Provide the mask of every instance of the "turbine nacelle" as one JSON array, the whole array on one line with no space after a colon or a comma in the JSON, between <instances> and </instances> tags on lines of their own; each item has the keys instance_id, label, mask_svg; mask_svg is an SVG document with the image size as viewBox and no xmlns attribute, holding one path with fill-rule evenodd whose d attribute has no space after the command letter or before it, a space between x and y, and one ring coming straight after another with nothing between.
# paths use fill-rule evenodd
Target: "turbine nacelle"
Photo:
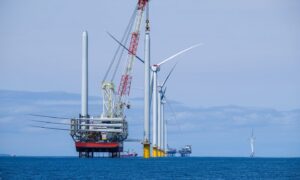
<instances>
[{"instance_id":1,"label":"turbine nacelle","mask_svg":"<svg viewBox=\"0 0 300 180\"><path fill-rule=\"evenodd\" d=\"M160 70L160 66L156 64L155 64L151 66L151 70L154 72L159 72Z\"/></svg>"}]
</instances>

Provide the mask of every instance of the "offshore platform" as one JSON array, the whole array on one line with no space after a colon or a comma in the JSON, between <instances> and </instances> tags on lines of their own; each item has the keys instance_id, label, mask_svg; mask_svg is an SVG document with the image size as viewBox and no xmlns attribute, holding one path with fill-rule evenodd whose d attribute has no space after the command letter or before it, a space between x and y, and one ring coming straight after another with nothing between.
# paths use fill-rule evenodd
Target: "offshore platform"
<instances>
[{"instance_id":1,"label":"offshore platform","mask_svg":"<svg viewBox=\"0 0 300 180\"><path fill-rule=\"evenodd\" d=\"M166 153L168 157L175 157L175 156L177 152L178 151L174 148L169 148L168 146Z\"/></svg>"},{"instance_id":2,"label":"offshore platform","mask_svg":"<svg viewBox=\"0 0 300 180\"><path fill-rule=\"evenodd\" d=\"M189 157L192 152L192 150L191 145L187 145L178 151L181 157Z\"/></svg>"},{"instance_id":3,"label":"offshore platform","mask_svg":"<svg viewBox=\"0 0 300 180\"><path fill-rule=\"evenodd\" d=\"M76 150L79 157L91 158L94 157L94 153L100 152L109 153L109 157L120 157L124 149L124 142L128 141L128 125L125 113L126 109L130 109L129 97L131 87L133 66L136 59L144 64L144 76L145 80L144 85L144 134L142 142L143 148L143 158L151 158L151 151L150 147L152 146L152 157L164 157L168 154L167 141L167 124L164 118L164 105L167 103L166 98L166 83L175 68L175 64L161 85L158 81L158 75L161 69L162 65L168 62L178 56L200 45L200 43L185 49L167 58L156 64L150 65L150 30L149 7L149 0L138 0L136 7L120 42L116 37L109 33L107 34L119 44L106 72L101 84L103 99L103 108L101 116L91 116L88 112L88 32L84 31L82 35L82 78L81 101L81 112L78 118L70 118L70 123L51 123L57 124L70 125L70 129L55 128L40 126L34 126L39 128L66 130L69 131L71 136L75 143ZM144 59L140 58L137 54L140 36L140 32L143 16L146 13L145 24L145 30ZM120 65L121 60L124 56L124 51L127 52L126 56L127 60L125 66L124 72L121 76L119 86L116 88L114 81L116 74ZM152 109L152 143L150 137L150 113ZM59 117L36 115L42 117L58 118ZM37 122L50 123L46 121L35 121Z\"/></svg>"}]
</instances>

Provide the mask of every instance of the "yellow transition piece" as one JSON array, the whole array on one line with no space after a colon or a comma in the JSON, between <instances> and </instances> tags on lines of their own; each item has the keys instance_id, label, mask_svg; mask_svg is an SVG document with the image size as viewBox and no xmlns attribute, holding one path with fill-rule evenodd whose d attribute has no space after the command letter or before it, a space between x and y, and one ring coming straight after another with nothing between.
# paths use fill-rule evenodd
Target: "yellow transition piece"
<instances>
[{"instance_id":1,"label":"yellow transition piece","mask_svg":"<svg viewBox=\"0 0 300 180\"><path fill-rule=\"evenodd\" d=\"M156 147L153 147L152 153L152 157L158 157L158 151Z\"/></svg>"},{"instance_id":2,"label":"yellow transition piece","mask_svg":"<svg viewBox=\"0 0 300 180\"><path fill-rule=\"evenodd\" d=\"M144 143L143 146L143 157L146 158L150 158L150 144L148 144Z\"/></svg>"}]
</instances>

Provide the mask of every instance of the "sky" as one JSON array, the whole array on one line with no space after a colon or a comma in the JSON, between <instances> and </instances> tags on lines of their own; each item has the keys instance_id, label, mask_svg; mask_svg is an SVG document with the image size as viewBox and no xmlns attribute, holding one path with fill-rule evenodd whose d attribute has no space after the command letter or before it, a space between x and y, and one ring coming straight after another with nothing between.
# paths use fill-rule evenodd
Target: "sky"
<instances>
[{"instance_id":1,"label":"sky","mask_svg":"<svg viewBox=\"0 0 300 180\"><path fill-rule=\"evenodd\" d=\"M188 117L195 119L223 119L200 114L204 110L209 112L216 107L239 107L243 109L242 117L236 119L230 115L225 117L226 122L235 119L239 124L243 118L250 122L255 121L260 129L256 130L269 139L279 131L286 135L281 137L292 138L289 143L284 139L278 142L274 141L274 145L286 142L288 146L282 153L273 152L273 155L280 156L284 154L295 155L295 149L300 150L299 142L295 137L299 136L299 124L297 112L300 107L300 85L299 81L300 73L300 11L300 2L296 0L247 0L211 1L193 0L177 1L171 0L157 1L153 0L150 7L152 63L157 63L169 56L189 46L200 42L205 44L181 56L176 59L179 63L168 83L168 99L188 107L184 113L179 105L176 109L182 120L180 126L186 126L194 123L207 124L203 122L185 122L184 114L191 113L198 116ZM101 81L117 46L107 35L106 31L110 32L120 39L123 33L135 6L137 0L117 1L90 1L68 0L62 1L56 0L46 1L30 0L26 1L16 0L0 0L0 7L0 89L29 92L57 92L80 93L81 73L81 33L87 29L89 36L89 87L90 95L97 97L101 96ZM221 132L217 133L211 129L205 131L203 125L194 133L186 133L188 138L196 136L200 139L209 141L211 145L205 144L209 152L216 149L217 144L221 144L217 137L225 137ZM143 96L143 66L140 62L136 61L133 72L133 80L131 98L139 98ZM228 139L235 141L234 135L244 132L246 139L254 123L247 124L246 128L233 126L231 121L223 132L228 134ZM176 61L162 66L159 76L161 82ZM4 116L16 119L12 114L5 114L5 105L1 103L2 121L7 122ZM143 34L142 32L138 54L143 58ZM261 109L273 109L271 115L260 114ZM280 123L289 124L292 129L280 127ZM241 151L235 150L232 155L244 155ZM271 127L259 126L267 124L263 119L268 119ZM217 150L213 155L228 155ZM102 109L100 106L95 113L100 114ZM48 112L57 113L55 108ZM120 73L115 84L119 83ZM170 141L180 138L174 136ZM289 111L288 115L279 114ZM264 155L268 155L266 146ZM222 123L217 123L222 130ZM234 129L236 133L228 133ZM12 152L15 148L9 148ZM26 104L31 107L32 103ZM198 154L202 155L199 149ZM251 111L249 116L249 107Z\"/></svg>"}]
</instances>

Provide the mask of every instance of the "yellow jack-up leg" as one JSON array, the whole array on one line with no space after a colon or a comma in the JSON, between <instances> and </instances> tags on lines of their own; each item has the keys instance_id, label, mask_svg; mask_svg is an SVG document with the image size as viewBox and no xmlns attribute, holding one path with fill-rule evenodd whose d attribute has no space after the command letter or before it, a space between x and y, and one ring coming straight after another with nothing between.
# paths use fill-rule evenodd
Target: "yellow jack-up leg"
<instances>
[{"instance_id":1,"label":"yellow jack-up leg","mask_svg":"<svg viewBox=\"0 0 300 180\"><path fill-rule=\"evenodd\" d=\"M157 147L153 147L152 153L152 157L158 157L158 152Z\"/></svg>"},{"instance_id":2,"label":"yellow jack-up leg","mask_svg":"<svg viewBox=\"0 0 300 180\"><path fill-rule=\"evenodd\" d=\"M144 152L143 157L146 158L150 158L150 144L148 143L144 143L143 146L143 154Z\"/></svg>"}]
</instances>

